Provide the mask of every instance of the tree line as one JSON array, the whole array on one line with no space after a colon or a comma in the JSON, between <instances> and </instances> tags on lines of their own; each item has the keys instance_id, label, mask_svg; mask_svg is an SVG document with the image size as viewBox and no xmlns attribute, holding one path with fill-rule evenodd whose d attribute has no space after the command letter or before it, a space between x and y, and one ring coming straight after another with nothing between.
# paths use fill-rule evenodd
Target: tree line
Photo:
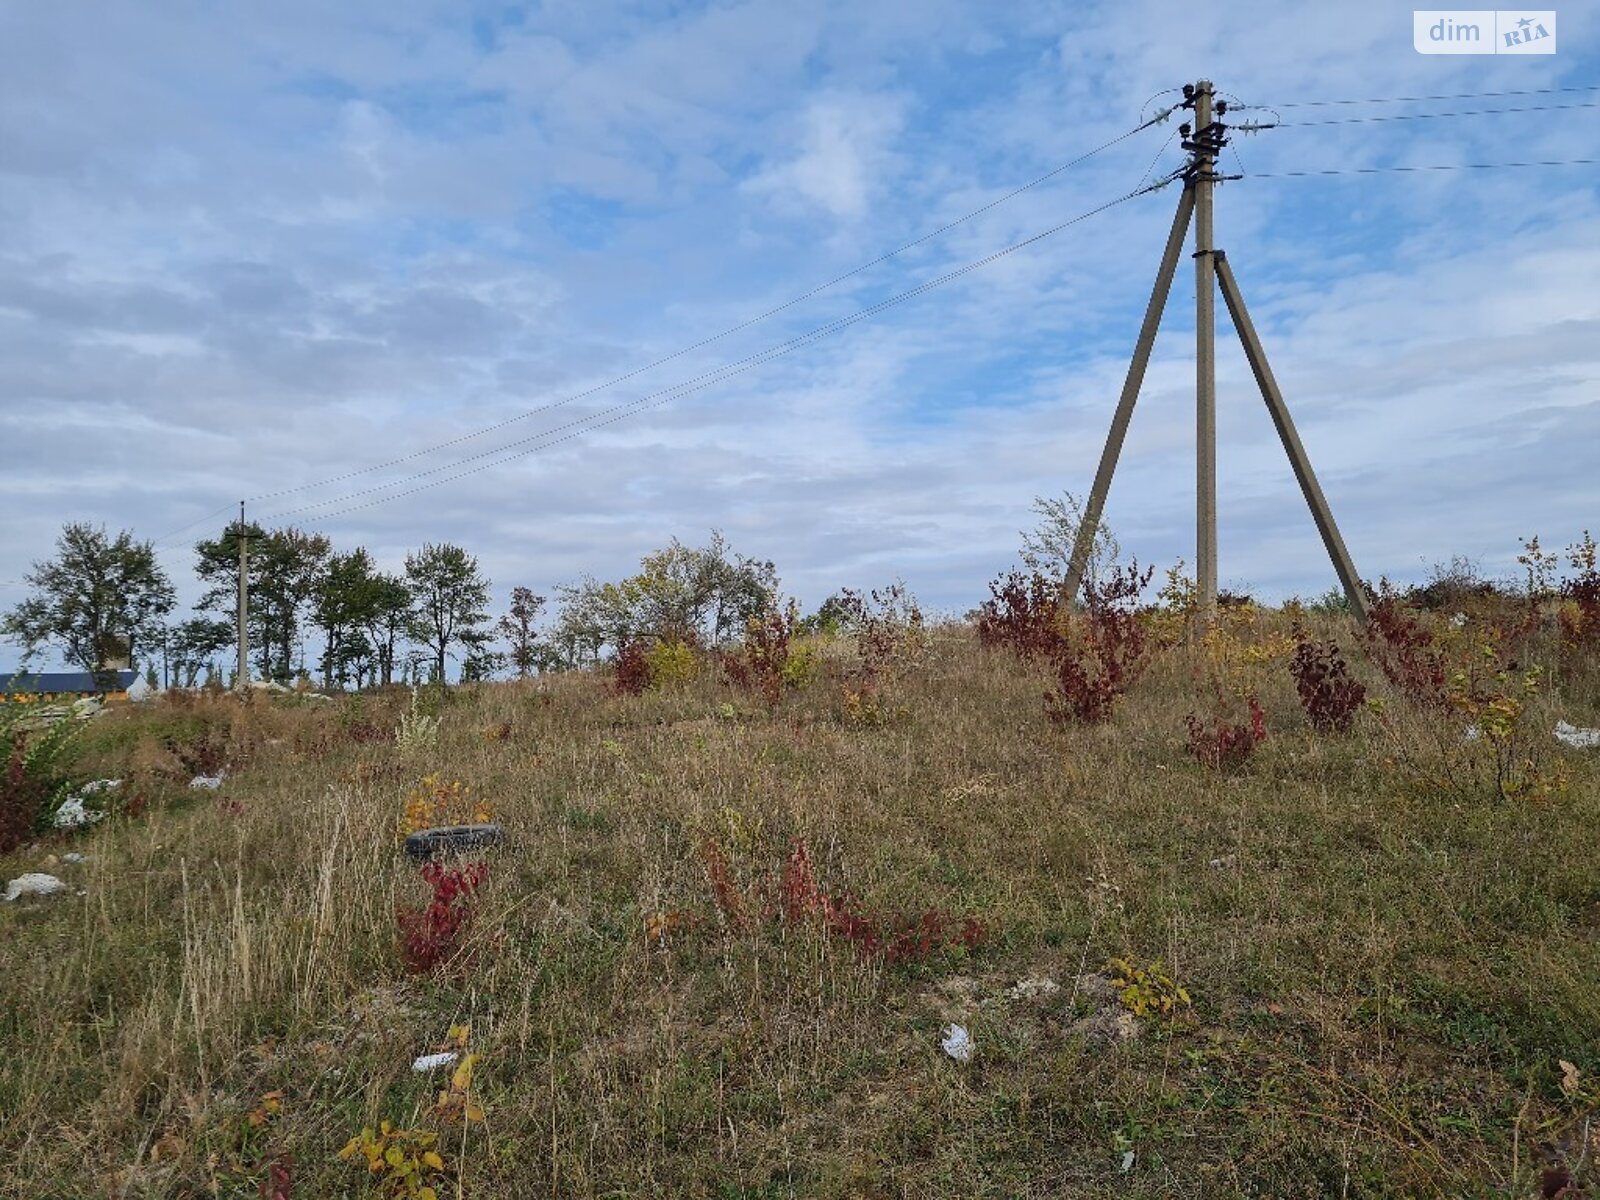
<instances>
[{"instance_id":1,"label":"tree line","mask_svg":"<svg viewBox=\"0 0 1600 1200\"><path fill-rule=\"evenodd\" d=\"M700 548L677 541L642 558L639 572L614 583L588 577L558 587L555 620L541 620L548 599L525 586L513 587L507 612L491 616L491 585L473 555L451 543L428 544L406 556L401 573L384 572L364 546L340 552L324 534L234 522L218 537L196 542L194 571L204 590L192 613L175 620L176 590L149 542L84 523L67 523L58 537L54 554L24 576L29 595L0 619L0 633L34 655L51 646L74 665L93 672L124 660L171 687L223 681L236 639L240 537L246 538L249 601L248 634L253 678L282 682L316 678L326 691L446 677L453 663L462 680L487 679L508 671L521 676L593 662L640 638L659 638L712 646L739 640L750 621L777 605L779 590L775 565L734 553L719 532Z\"/></svg>"}]
</instances>

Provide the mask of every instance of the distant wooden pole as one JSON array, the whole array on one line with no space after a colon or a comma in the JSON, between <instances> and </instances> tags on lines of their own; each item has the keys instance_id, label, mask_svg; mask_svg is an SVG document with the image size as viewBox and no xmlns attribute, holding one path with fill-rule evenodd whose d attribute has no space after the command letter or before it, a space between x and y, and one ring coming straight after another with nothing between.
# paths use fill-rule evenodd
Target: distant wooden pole
<instances>
[{"instance_id":1,"label":"distant wooden pole","mask_svg":"<svg viewBox=\"0 0 1600 1200\"><path fill-rule=\"evenodd\" d=\"M1194 175L1196 242L1197 434L1197 597L1202 620L1209 620L1216 609L1218 564L1216 492L1216 426L1214 322L1215 270L1213 259L1213 183L1215 160L1208 131L1212 123L1212 83L1202 79L1196 84L1195 113L1196 170Z\"/></svg>"},{"instance_id":2,"label":"distant wooden pole","mask_svg":"<svg viewBox=\"0 0 1600 1200\"><path fill-rule=\"evenodd\" d=\"M1081 584L1110 486L1144 377L1195 204L1195 191L1186 185L1182 192L1119 401L1092 486L1087 506L1080 520L1067 576L1066 593L1069 598L1076 595Z\"/></svg>"},{"instance_id":3,"label":"distant wooden pole","mask_svg":"<svg viewBox=\"0 0 1600 1200\"><path fill-rule=\"evenodd\" d=\"M236 687L240 689L248 688L249 682L248 643L248 545L245 520L245 503L241 500L238 531L239 554L238 612L237 617L238 661L236 680Z\"/></svg>"},{"instance_id":4,"label":"distant wooden pole","mask_svg":"<svg viewBox=\"0 0 1600 1200\"><path fill-rule=\"evenodd\" d=\"M1360 580L1291 418L1224 252L1219 250L1212 256L1223 295L1259 388L1343 588L1352 611L1364 625L1369 615Z\"/></svg>"}]
</instances>

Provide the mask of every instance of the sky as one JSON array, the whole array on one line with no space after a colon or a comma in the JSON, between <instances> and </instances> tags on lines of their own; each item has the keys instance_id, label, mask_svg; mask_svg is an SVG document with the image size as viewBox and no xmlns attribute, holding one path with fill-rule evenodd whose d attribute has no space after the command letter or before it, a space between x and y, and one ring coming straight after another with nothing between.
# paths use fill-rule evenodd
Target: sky
<instances>
[{"instance_id":1,"label":"sky","mask_svg":"<svg viewBox=\"0 0 1600 1200\"><path fill-rule=\"evenodd\" d=\"M1123 196L1180 164L1172 117L907 250L820 289L1138 126L1201 77L1271 131L1233 134L1214 224L1360 574L1416 580L1457 554L1509 576L1523 535L1561 546L1600 526L1594 448L1600 441L1600 166L1266 177L1280 172L1600 157L1600 91L1412 103L1310 103L1600 85L1600 7L1558 8L1557 53L1537 56L1420 55L1412 45L1412 9L1365 1L1304 7L1248 0L1207 11L1166 3L546 3L140 3L0 6L0 608L24 598L19 582L70 520L153 538L186 606L195 599L192 540L218 533L244 497L252 520L325 532L341 550L363 544L391 571L424 542L456 542L476 555L497 592L624 576L673 537L698 545L719 528L738 552L776 562L786 591L811 608L836 589L905 581L931 612L964 613L1016 558L1036 497L1088 492L1178 195L1177 185L1137 196L859 321L848 318ZM1217 349L1220 581L1269 599L1325 592L1335 577L1219 300ZM1194 562L1194 277L1185 254L1107 506L1107 522L1141 563Z\"/></svg>"}]
</instances>

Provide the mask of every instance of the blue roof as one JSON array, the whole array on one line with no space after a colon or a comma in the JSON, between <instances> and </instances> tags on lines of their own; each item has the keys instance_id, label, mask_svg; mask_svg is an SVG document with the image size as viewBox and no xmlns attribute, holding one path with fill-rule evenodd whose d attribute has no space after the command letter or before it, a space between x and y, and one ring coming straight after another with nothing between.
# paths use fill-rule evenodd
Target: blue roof
<instances>
[{"instance_id":1,"label":"blue roof","mask_svg":"<svg viewBox=\"0 0 1600 1200\"><path fill-rule=\"evenodd\" d=\"M120 670L104 673L108 680L115 678L114 686L106 687L97 683L95 673L83 671L71 672L25 672L0 674L0 694L17 693L75 693L88 694L101 692L126 690L140 675L136 670Z\"/></svg>"}]
</instances>

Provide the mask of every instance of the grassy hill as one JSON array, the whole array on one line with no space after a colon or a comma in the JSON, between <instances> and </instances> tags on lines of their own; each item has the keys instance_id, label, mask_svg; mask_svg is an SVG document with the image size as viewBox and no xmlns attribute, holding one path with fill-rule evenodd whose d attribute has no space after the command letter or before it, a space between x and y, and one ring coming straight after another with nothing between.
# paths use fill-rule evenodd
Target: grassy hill
<instances>
[{"instance_id":1,"label":"grassy hill","mask_svg":"<svg viewBox=\"0 0 1600 1200\"><path fill-rule=\"evenodd\" d=\"M24 1196L602 1196L1530 1196L1551 1167L1600 1175L1600 750L1568 749L1549 736L1557 718L1599 725L1594 684L1543 629L1529 645L1548 669L1531 684L1502 647L1473 710L1412 704L1331 617L1310 632L1338 640L1371 698L1346 734L1314 730L1295 692L1289 616L1243 609L1207 642L1152 627L1163 646L1104 723L1052 722L1044 711L1052 671L951 625L887 649L869 674L851 637L812 639L771 706L759 686L737 687L705 659L679 660L662 686L629 696L598 670L410 696L183 695L102 714L80 735L78 773L124 778L116 813L87 832L46 836L0 859L0 879L47 869L69 882L68 895L0 905L0 1195ZM506 844L480 854L488 874L425 880L398 841L408 822L487 816L505 826ZM1245 697L1258 696L1268 736L1227 770L1196 761L1185 716L1247 725ZM1444 615L1419 619L1466 670L1482 659L1487 617L1455 625ZM950 1023L969 1030L976 1053L959 1063L940 1047ZM424 1074L412 1060L452 1048L463 1058ZM227 769L219 791L189 789L190 775Z\"/></svg>"}]
</instances>

